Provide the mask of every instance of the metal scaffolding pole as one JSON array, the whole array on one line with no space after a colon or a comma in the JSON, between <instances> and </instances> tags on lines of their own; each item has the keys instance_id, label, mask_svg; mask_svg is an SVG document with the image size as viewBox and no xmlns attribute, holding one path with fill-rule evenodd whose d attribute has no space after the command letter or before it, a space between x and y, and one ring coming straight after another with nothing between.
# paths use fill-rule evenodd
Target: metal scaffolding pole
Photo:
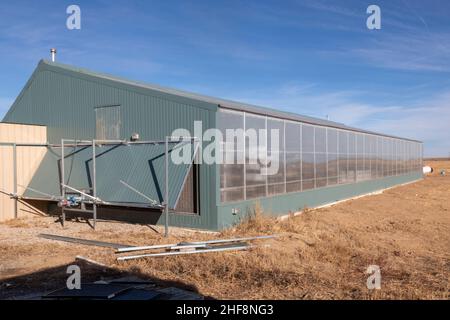
<instances>
[{"instance_id":1,"label":"metal scaffolding pole","mask_svg":"<svg viewBox=\"0 0 450 320\"><path fill-rule=\"evenodd\" d=\"M13 144L13 181L14 185L13 188L13 192L16 196L17 194L17 145L15 144ZM18 197L15 197L14 202L14 216L16 220L18 217Z\"/></svg>"},{"instance_id":2,"label":"metal scaffolding pole","mask_svg":"<svg viewBox=\"0 0 450 320\"><path fill-rule=\"evenodd\" d=\"M93 140L92 144L93 166L93 195L95 199L97 197L96 180L96 140ZM93 203L93 227L94 231L96 227L97 213L97 205L95 201Z\"/></svg>"},{"instance_id":3,"label":"metal scaffolding pole","mask_svg":"<svg viewBox=\"0 0 450 320\"><path fill-rule=\"evenodd\" d=\"M168 146L169 142L169 138L170 137L166 136L165 141L165 202L165 237L168 237L169 233L169 181L168 183L169 175L168 171L169 169L169 164L168 157L169 153Z\"/></svg>"},{"instance_id":4,"label":"metal scaffolding pole","mask_svg":"<svg viewBox=\"0 0 450 320\"><path fill-rule=\"evenodd\" d=\"M65 182L65 175L64 156L65 158L64 151L64 139L62 139L61 142L61 196L64 201L65 197L65 186L64 188ZM61 206L62 214L62 222L63 228L65 223L65 217L66 219L65 213L64 206Z\"/></svg>"}]
</instances>

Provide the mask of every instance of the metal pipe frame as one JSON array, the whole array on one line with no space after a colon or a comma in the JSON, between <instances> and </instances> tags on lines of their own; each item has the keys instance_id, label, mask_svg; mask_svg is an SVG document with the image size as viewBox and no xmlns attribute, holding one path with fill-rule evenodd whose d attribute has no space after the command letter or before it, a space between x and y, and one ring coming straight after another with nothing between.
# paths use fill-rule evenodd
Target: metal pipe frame
<instances>
[{"instance_id":1,"label":"metal pipe frame","mask_svg":"<svg viewBox=\"0 0 450 320\"><path fill-rule=\"evenodd\" d=\"M92 142L92 146L93 172L93 197L96 198L97 198L97 194L96 171L96 142L95 138ZM96 229L97 213L97 205L95 201L93 204L93 227L94 231Z\"/></svg>"},{"instance_id":2,"label":"metal pipe frame","mask_svg":"<svg viewBox=\"0 0 450 320\"><path fill-rule=\"evenodd\" d=\"M17 195L17 178L18 180L17 173L17 146L15 143L13 146L13 190L14 195ZM18 217L18 197L15 197L14 200L14 218L17 219Z\"/></svg>"},{"instance_id":3,"label":"metal pipe frame","mask_svg":"<svg viewBox=\"0 0 450 320\"><path fill-rule=\"evenodd\" d=\"M65 180L65 168L64 164L65 160L64 153L64 144L65 140L63 139L61 139L61 195L62 199L65 199L65 186L64 188ZM66 216L65 215L65 211L63 206L61 206L62 214L62 225L64 228Z\"/></svg>"},{"instance_id":4,"label":"metal pipe frame","mask_svg":"<svg viewBox=\"0 0 450 320\"><path fill-rule=\"evenodd\" d=\"M96 145L132 145L155 144L165 144L165 175L166 179L165 186L165 236L168 237L169 233L169 185L168 181L169 177L168 168L169 164L168 159L169 149L168 147L169 143L179 143L185 141L195 142L199 139L196 137L180 137L166 136L165 140L143 141L138 141L134 142L125 140L91 140L61 139L61 145L47 143L43 144L27 143L18 143L0 142L0 146L9 146L13 147L14 194L17 194L17 146L38 147L61 148L61 165L60 169L61 179L61 198L66 199L66 188L72 188L65 184L65 147L81 147L92 146L93 171L93 199L97 199L96 176ZM97 201L92 201L93 209L93 227L95 230L97 217ZM62 215L61 219L63 228L65 224L66 216L64 207L61 207ZM18 199L15 198L14 213L16 219L18 216Z\"/></svg>"},{"instance_id":5,"label":"metal pipe frame","mask_svg":"<svg viewBox=\"0 0 450 320\"><path fill-rule=\"evenodd\" d=\"M168 170L169 170L168 166L169 166L168 158L169 152L168 148L169 142L169 138L170 137L166 136L165 141L165 197L164 201L165 211L165 237L169 237L169 180L168 182L169 177Z\"/></svg>"}]
</instances>

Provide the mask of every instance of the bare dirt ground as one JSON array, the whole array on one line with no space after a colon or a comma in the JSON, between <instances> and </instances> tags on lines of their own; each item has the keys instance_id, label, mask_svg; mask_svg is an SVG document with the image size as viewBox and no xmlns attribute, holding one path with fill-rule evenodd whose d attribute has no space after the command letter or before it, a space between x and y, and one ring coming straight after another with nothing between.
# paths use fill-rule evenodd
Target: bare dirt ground
<instances>
[{"instance_id":1,"label":"bare dirt ground","mask_svg":"<svg viewBox=\"0 0 450 320\"><path fill-rule=\"evenodd\" d=\"M200 233L174 228L170 239L163 238L161 228L101 221L95 233L86 223L69 222L64 229L50 217L21 219L0 224L0 299L39 290L44 291L65 286L65 266L73 263L76 255L81 255L111 266L109 270L82 269L84 280L92 278L96 280L116 274L131 274L150 279L163 285L169 284L189 288L208 297L226 299L450 299L450 161L430 161L435 172L421 181L387 190L382 193L340 203L330 207L307 211L298 216L281 221L267 218L257 210L255 217L233 229L218 234ZM279 238L262 242L272 246L237 252L229 252L144 259L117 263L112 249L52 241L36 237L40 232L135 245L166 243L263 234L280 234ZM368 290L366 286L366 270L369 265L381 266L381 290ZM446 169L448 175L440 176L441 169Z\"/></svg>"}]
</instances>

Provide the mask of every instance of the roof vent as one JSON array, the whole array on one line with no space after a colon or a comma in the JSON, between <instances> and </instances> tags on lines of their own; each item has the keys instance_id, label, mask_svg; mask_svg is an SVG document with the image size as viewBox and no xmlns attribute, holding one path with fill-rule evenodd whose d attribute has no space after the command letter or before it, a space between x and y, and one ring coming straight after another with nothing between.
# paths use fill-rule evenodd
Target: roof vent
<instances>
[{"instance_id":1,"label":"roof vent","mask_svg":"<svg viewBox=\"0 0 450 320\"><path fill-rule=\"evenodd\" d=\"M130 138L130 141L135 142L139 140L140 138L140 137L139 133L133 133Z\"/></svg>"},{"instance_id":2,"label":"roof vent","mask_svg":"<svg viewBox=\"0 0 450 320\"><path fill-rule=\"evenodd\" d=\"M54 48L52 48L50 49L52 62L55 62L56 54L56 49Z\"/></svg>"}]
</instances>

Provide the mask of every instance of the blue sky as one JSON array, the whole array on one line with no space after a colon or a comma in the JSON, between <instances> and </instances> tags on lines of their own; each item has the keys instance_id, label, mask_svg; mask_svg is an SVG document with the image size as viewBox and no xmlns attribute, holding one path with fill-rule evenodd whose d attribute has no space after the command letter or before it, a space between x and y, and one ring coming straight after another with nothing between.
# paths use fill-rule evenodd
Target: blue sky
<instances>
[{"instance_id":1,"label":"blue sky","mask_svg":"<svg viewBox=\"0 0 450 320\"><path fill-rule=\"evenodd\" d=\"M2 1L0 7L0 119L22 88L41 58L49 59L49 48L58 48L57 61L124 77L176 88L285 110L332 120L367 129L423 140L426 156L450 156L450 2L398 0L384 1L326 1L322 0L256 1L171 1L146 1ZM67 30L66 25L66 7L75 3L81 7L81 30ZM381 30L367 30L367 6L375 4L381 7Z\"/></svg>"}]
</instances>

